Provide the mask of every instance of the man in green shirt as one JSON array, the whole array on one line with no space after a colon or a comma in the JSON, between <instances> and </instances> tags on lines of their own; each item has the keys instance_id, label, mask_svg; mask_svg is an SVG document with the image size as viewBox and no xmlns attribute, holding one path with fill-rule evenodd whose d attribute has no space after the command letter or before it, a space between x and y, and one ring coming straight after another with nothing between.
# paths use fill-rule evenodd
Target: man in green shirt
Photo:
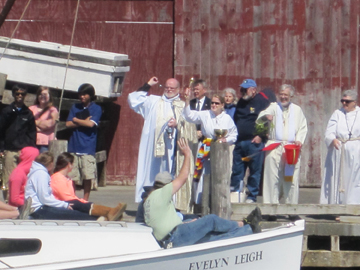
<instances>
[{"instance_id":1,"label":"man in green shirt","mask_svg":"<svg viewBox=\"0 0 360 270\"><path fill-rule=\"evenodd\" d=\"M158 174L155 179L154 188L144 203L145 217L145 221L148 226L152 227L155 238L161 243L164 248L177 247L235 237L256 233L261 231L259 224L261 220L261 213L258 207L243 221L238 222L223 219L213 214L201 218L183 222L177 213L172 200L172 196L184 185L188 176L190 168L190 157L192 153L185 139L181 138L178 142L179 149L184 156L184 162L177 177L171 182L172 178L169 173L165 172Z\"/></svg>"}]
</instances>

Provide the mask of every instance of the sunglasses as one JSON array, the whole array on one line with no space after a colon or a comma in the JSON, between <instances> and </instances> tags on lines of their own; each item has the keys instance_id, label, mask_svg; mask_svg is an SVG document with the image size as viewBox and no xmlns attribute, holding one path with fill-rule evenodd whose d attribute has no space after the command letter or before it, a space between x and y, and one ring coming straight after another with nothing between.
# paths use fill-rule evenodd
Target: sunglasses
<instances>
[{"instance_id":1,"label":"sunglasses","mask_svg":"<svg viewBox=\"0 0 360 270\"><path fill-rule=\"evenodd\" d=\"M220 105L220 103L218 102L211 102L211 104Z\"/></svg>"},{"instance_id":2,"label":"sunglasses","mask_svg":"<svg viewBox=\"0 0 360 270\"><path fill-rule=\"evenodd\" d=\"M27 94L23 92L17 92L16 91L15 96L20 96L20 95L24 96Z\"/></svg>"},{"instance_id":3,"label":"sunglasses","mask_svg":"<svg viewBox=\"0 0 360 270\"><path fill-rule=\"evenodd\" d=\"M344 102L347 104L348 104L355 101L356 100L351 100L341 99L341 103L345 103Z\"/></svg>"}]
</instances>

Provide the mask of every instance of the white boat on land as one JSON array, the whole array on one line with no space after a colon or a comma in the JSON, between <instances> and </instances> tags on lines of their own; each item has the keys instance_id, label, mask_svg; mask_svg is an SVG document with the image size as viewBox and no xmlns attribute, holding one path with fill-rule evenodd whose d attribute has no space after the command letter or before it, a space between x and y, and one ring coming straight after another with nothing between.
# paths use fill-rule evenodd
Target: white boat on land
<instances>
[{"instance_id":1,"label":"white boat on land","mask_svg":"<svg viewBox=\"0 0 360 270\"><path fill-rule=\"evenodd\" d=\"M303 235L305 221L301 220L256 234L223 240L188 246L169 249L162 249L152 235L152 229L138 223L112 222L65 221L2 220L0 224L2 238L0 238L0 269L12 268L27 269L114 269L181 270L230 269L253 270L264 269L289 270L300 269Z\"/></svg>"}]
</instances>

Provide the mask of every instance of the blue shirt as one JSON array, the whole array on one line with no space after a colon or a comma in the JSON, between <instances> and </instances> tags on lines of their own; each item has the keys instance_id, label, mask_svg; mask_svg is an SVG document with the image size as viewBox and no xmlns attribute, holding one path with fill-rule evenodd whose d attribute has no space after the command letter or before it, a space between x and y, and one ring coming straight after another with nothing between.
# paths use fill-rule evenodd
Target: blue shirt
<instances>
[{"instance_id":1,"label":"blue shirt","mask_svg":"<svg viewBox=\"0 0 360 270\"><path fill-rule=\"evenodd\" d=\"M85 115L89 115L91 116L90 120L96 124L92 127L88 127L80 126L73 129L73 132L69 140L68 147L68 151L72 153L79 153L84 154L95 155L96 150L97 132L97 127L102 114L102 110L100 106L92 102L91 102L89 106L86 108L80 103L73 105L68 116L67 121L72 121L73 118L80 114ZM88 109L88 112L84 111Z\"/></svg>"}]
</instances>

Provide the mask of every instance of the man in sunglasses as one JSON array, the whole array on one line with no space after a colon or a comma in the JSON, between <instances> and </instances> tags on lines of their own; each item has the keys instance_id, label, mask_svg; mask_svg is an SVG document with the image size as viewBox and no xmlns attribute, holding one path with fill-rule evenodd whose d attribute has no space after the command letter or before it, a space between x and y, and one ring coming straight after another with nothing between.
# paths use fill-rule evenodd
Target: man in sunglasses
<instances>
[{"instance_id":1,"label":"man in sunglasses","mask_svg":"<svg viewBox=\"0 0 360 270\"><path fill-rule=\"evenodd\" d=\"M25 87L17 85L14 85L12 89L12 94L14 98L14 102L2 110L0 117L0 154L4 154L5 165L3 179L3 184L8 190L8 178L12 171L17 165L19 154L22 148L30 146L36 147L36 129L35 120L33 114L24 103L24 101L27 91ZM7 200L7 189L3 193L4 200Z\"/></svg>"},{"instance_id":2,"label":"man in sunglasses","mask_svg":"<svg viewBox=\"0 0 360 270\"><path fill-rule=\"evenodd\" d=\"M269 106L269 100L263 95L257 93L257 85L253 79L245 79L240 85L241 98L237 104L234 116L234 121L238 130L238 135L233 154L233 164L231 180L231 191L238 195L243 191L243 181L247 168L249 168L250 172L247 182L248 195L245 203L255 203L258 195L263 161L264 157L262 153L255 155L251 160L244 160L242 159L260 151L265 146L263 141L267 138L255 134L255 122L260 112Z\"/></svg>"},{"instance_id":3,"label":"man in sunglasses","mask_svg":"<svg viewBox=\"0 0 360 270\"><path fill-rule=\"evenodd\" d=\"M291 102L291 98L294 96L295 88L287 84L282 84L278 96L278 102L274 102L265 110L260 113L257 122L270 121L270 128L268 145L278 142L282 143L276 149L266 152L264 172L263 199L264 203L278 204L281 197L284 197L286 204L298 204L299 186L300 156L297 161L291 162L297 164L288 164L289 161L286 158L285 145L296 145L301 147L305 140L307 133L307 122L304 113L300 107ZM298 219L297 215L290 215L290 219Z\"/></svg>"}]
</instances>

